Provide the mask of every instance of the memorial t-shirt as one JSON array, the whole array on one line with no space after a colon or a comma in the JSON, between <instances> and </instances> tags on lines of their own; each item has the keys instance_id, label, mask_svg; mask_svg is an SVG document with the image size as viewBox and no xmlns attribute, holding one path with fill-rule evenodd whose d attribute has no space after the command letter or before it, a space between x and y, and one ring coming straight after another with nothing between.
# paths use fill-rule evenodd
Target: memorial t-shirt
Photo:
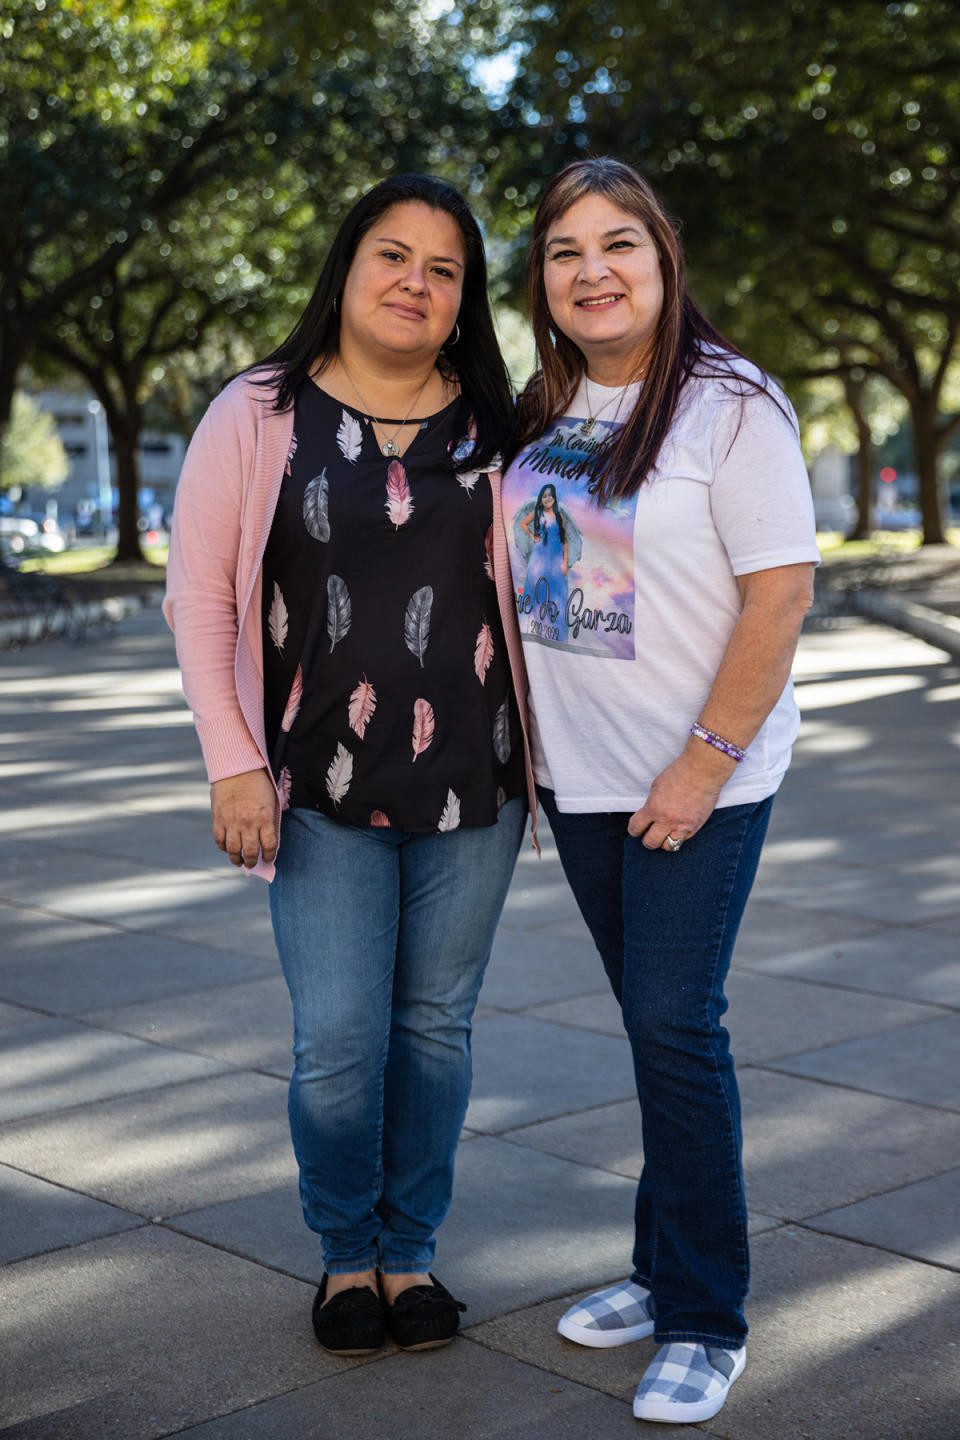
<instances>
[{"instance_id":1,"label":"memorial t-shirt","mask_svg":"<svg viewBox=\"0 0 960 1440\"><path fill-rule=\"evenodd\" d=\"M614 389L584 379L567 409L542 436L524 445L504 476L502 494L510 557L530 688L530 732L535 778L555 792L561 812L632 811L644 804L654 778L682 752L691 725L703 708L742 606L735 577L769 568L819 560L810 487L789 403L771 382L768 396L739 383L714 377L689 381L653 471L635 495L599 507L588 490L600 449L635 404L639 385ZM776 790L788 765L800 718L789 681L741 763L724 786L717 804L725 806L763 799ZM732 362L748 374L760 375L747 361Z\"/></svg>"}]
</instances>

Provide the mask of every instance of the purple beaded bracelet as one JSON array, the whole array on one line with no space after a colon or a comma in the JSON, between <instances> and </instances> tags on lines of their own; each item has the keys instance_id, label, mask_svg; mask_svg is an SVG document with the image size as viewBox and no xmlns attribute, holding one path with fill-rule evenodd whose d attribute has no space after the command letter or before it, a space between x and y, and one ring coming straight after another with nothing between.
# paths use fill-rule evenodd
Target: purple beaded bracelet
<instances>
[{"instance_id":1,"label":"purple beaded bracelet","mask_svg":"<svg viewBox=\"0 0 960 1440\"><path fill-rule=\"evenodd\" d=\"M697 721L691 725L689 733L701 739L729 756L739 763L745 759L745 750L728 741L719 735L705 727Z\"/></svg>"}]
</instances>

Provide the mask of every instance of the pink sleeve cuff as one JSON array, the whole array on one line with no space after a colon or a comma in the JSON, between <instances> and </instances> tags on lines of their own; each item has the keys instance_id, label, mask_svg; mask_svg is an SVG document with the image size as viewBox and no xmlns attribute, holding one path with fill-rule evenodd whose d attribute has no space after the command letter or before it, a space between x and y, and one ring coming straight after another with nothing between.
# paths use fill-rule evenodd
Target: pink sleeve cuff
<instances>
[{"instance_id":1,"label":"pink sleeve cuff","mask_svg":"<svg viewBox=\"0 0 960 1440\"><path fill-rule=\"evenodd\" d=\"M241 713L238 709L207 718L196 718L196 727L202 748L204 761L210 782L266 767L266 761L251 736Z\"/></svg>"}]
</instances>

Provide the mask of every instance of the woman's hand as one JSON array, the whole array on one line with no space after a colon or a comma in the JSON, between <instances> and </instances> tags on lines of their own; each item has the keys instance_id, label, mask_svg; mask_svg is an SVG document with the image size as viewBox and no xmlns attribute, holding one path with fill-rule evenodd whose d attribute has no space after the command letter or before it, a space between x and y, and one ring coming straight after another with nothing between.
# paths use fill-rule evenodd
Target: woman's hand
<instances>
[{"instance_id":1,"label":"woman's hand","mask_svg":"<svg viewBox=\"0 0 960 1440\"><path fill-rule=\"evenodd\" d=\"M226 853L232 864L252 869L261 855L264 861L271 862L276 856L278 841L275 819L277 798L273 782L264 768L219 780L211 785L211 808L213 824L213 837L217 846Z\"/></svg>"},{"instance_id":2,"label":"woman's hand","mask_svg":"<svg viewBox=\"0 0 960 1440\"><path fill-rule=\"evenodd\" d=\"M686 750L655 779L646 802L628 821L628 834L641 838L645 847L651 849L672 848L664 844L668 835L675 841L687 841L701 828L715 808L720 791L735 766L735 762L704 745L705 757Z\"/></svg>"}]
</instances>

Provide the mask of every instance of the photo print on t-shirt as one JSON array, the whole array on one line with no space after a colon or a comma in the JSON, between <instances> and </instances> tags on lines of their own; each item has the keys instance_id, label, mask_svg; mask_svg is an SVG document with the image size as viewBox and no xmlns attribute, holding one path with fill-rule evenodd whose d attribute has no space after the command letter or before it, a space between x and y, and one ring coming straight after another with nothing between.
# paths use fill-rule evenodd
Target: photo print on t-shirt
<instances>
[{"instance_id":1,"label":"photo print on t-shirt","mask_svg":"<svg viewBox=\"0 0 960 1440\"><path fill-rule=\"evenodd\" d=\"M634 527L636 495L599 508L588 490L600 448L619 426L597 421L591 434L584 433L582 420L563 416L544 437L524 447L511 464L503 485L503 502L522 640L615 659L635 659Z\"/></svg>"}]
</instances>

